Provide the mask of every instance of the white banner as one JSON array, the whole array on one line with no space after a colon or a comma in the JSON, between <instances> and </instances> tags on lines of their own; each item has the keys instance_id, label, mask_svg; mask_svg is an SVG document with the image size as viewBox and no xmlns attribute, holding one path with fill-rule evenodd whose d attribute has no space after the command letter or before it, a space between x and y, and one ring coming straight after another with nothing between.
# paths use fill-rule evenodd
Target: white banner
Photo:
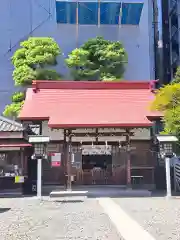
<instances>
[{"instance_id":1,"label":"white banner","mask_svg":"<svg viewBox=\"0 0 180 240\"><path fill-rule=\"evenodd\" d=\"M61 162L61 153L53 153L51 156L51 162Z\"/></svg>"}]
</instances>

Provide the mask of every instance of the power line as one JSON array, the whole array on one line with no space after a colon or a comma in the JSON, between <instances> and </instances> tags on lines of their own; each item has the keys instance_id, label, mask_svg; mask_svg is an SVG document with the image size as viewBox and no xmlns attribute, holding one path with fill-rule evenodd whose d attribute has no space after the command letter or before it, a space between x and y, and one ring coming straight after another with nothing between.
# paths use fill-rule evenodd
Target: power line
<instances>
[{"instance_id":1,"label":"power line","mask_svg":"<svg viewBox=\"0 0 180 240\"><path fill-rule=\"evenodd\" d=\"M10 37L9 42L9 50L7 51L11 50L12 46L12 38L11 40L12 28L11 22L12 18L11 20L12 16L12 2L11 1L13 0L9 0L9 25L10 23L9 32Z\"/></svg>"},{"instance_id":2,"label":"power line","mask_svg":"<svg viewBox=\"0 0 180 240\"><path fill-rule=\"evenodd\" d=\"M41 4L37 2L39 0L34 0L34 1L37 5L38 6L45 10L49 15L53 15L52 14L50 10L50 0L49 0L48 9Z\"/></svg>"},{"instance_id":3,"label":"power line","mask_svg":"<svg viewBox=\"0 0 180 240\"><path fill-rule=\"evenodd\" d=\"M29 2L30 16L30 35L32 35L33 27L33 14L32 10L33 12L32 7L32 0L28 0Z\"/></svg>"},{"instance_id":4,"label":"power line","mask_svg":"<svg viewBox=\"0 0 180 240\"><path fill-rule=\"evenodd\" d=\"M49 1L49 10L42 5L37 2L39 0L34 0L37 5L38 6L45 10L48 14L48 17L44 20L37 26L34 29L33 26L33 13L32 4L32 0L29 0L30 18L30 32L21 38L13 45L12 44L12 40L11 36L12 32L12 28L11 24L12 20L12 0L9 0L9 18L10 26L9 30L10 34L10 41L9 48L7 52L5 52L4 56L5 56L13 50L20 42L25 40L35 32L33 31L35 31L45 24L52 16L52 14L50 10L50 0Z\"/></svg>"}]
</instances>

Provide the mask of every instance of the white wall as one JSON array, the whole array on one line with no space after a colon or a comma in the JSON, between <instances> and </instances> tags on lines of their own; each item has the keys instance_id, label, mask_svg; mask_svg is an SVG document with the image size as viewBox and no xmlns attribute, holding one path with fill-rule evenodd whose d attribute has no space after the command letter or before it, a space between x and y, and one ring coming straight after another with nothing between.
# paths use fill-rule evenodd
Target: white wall
<instances>
[{"instance_id":1,"label":"white wall","mask_svg":"<svg viewBox=\"0 0 180 240\"><path fill-rule=\"evenodd\" d=\"M54 37L62 49L64 55L59 60L58 70L62 73L67 74L67 68L63 62L63 57L66 57L70 51L76 47L76 30L75 26L61 25L57 26L55 12L55 0L14 0L16 1L7 0L1 2L0 13L0 33L1 31L0 43L0 114L3 110L5 105L11 101L10 97L14 91L14 84L12 78L12 74L13 68L11 64L10 59L15 50L19 47L19 42L26 39L29 36L49 36ZM125 80L148 80L154 78L153 50L152 31L152 6L150 6L151 0L144 0L144 5L141 20L139 27L131 26L123 26L120 28L112 26L105 26L98 28L95 26L80 26L78 40L78 45L80 45L89 38L101 35L110 40L118 40L122 41L128 54L129 63L128 63L125 75ZM126 1L131 2L132 0Z\"/></svg>"},{"instance_id":2,"label":"white wall","mask_svg":"<svg viewBox=\"0 0 180 240\"><path fill-rule=\"evenodd\" d=\"M44 121L42 124L42 135L47 136L49 136L51 140L55 141L60 140L64 140L64 133L63 129L59 129L51 130L48 126L48 121ZM150 140L151 138L151 133L150 128L135 128L131 131L135 134L134 135L129 138L132 140ZM126 138L124 137L108 136L110 137L98 137L99 141L117 141L117 142L126 140ZM82 142L80 141L86 142L90 141L94 141L97 140L93 137L85 136L87 137L72 137L72 141L77 142ZM95 129L88 129L88 131L85 129L77 129L77 132L80 133L95 132ZM104 130L101 129L101 131L109 133L107 132L109 132L113 133L113 130L112 128ZM116 129L114 132L125 132L125 129ZM74 129L74 133L76 132Z\"/></svg>"}]
</instances>

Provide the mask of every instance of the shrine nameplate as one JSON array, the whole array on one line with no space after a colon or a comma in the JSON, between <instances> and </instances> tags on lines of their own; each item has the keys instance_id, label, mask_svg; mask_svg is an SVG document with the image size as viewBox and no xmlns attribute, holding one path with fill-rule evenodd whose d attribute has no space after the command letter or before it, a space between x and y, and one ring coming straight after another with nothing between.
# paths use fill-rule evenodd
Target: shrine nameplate
<instances>
[{"instance_id":1,"label":"shrine nameplate","mask_svg":"<svg viewBox=\"0 0 180 240\"><path fill-rule=\"evenodd\" d=\"M101 145L93 145L95 146L89 145L87 145L83 147L82 150L82 155L111 155L112 151L112 147L108 145L109 146Z\"/></svg>"}]
</instances>

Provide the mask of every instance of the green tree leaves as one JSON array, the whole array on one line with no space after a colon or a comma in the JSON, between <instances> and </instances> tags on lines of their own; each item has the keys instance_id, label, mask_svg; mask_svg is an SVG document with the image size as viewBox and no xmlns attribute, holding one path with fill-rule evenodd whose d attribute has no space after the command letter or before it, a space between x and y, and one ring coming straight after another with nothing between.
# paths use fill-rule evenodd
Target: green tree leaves
<instances>
[{"instance_id":1,"label":"green tree leaves","mask_svg":"<svg viewBox=\"0 0 180 240\"><path fill-rule=\"evenodd\" d=\"M152 107L155 111L156 110L163 112L164 114L163 120L164 124L164 133L169 134L174 134L180 137L180 67L179 67L176 74L175 78L172 82L171 84L167 85L164 86L157 91L155 100L154 101Z\"/></svg>"},{"instance_id":2,"label":"green tree leaves","mask_svg":"<svg viewBox=\"0 0 180 240\"><path fill-rule=\"evenodd\" d=\"M25 100L25 94L22 92L15 92L12 97L12 102L17 103L21 102Z\"/></svg>"},{"instance_id":3,"label":"green tree leaves","mask_svg":"<svg viewBox=\"0 0 180 240\"><path fill-rule=\"evenodd\" d=\"M96 37L98 38L90 39L79 48L72 51L66 60L66 62L71 71L72 77L73 75L74 80L97 80L114 81L120 80L123 76L125 70L125 66L127 63L127 55L125 50L121 42L115 42L106 40L101 37Z\"/></svg>"},{"instance_id":4,"label":"green tree leaves","mask_svg":"<svg viewBox=\"0 0 180 240\"><path fill-rule=\"evenodd\" d=\"M61 76L54 70L49 69L49 66L53 66L57 64L57 56L61 54L61 51L58 45L52 38L42 37L31 37L26 41L25 41L20 44L21 48L17 50L14 54L12 58L12 62L15 68L13 72L13 78L15 82L15 86L27 86L35 79L39 79L37 76L41 76L45 77L40 80L52 80L56 73L56 80L58 79L59 80Z\"/></svg>"},{"instance_id":5,"label":"green tree leaves","mask_svg":"<svg viewBox=\"0 0 180 240\"><path fill-rule=\"evenodd\" d=\"M32 84L32 80L61 80L61 75L53 69L48 68L57 64L57 57L62 53L57 43L52 38L46 37L30 37L27 41L21 42L20 47L14 54L11 59L14 66L14 70L12 75L15 83L15 86L19 86L26 87ZM24 93L15 93L12 97L12 104L6 106L4 112L3 111L4 116L9 117L16 117L19 113L24 101Z\"/></svg>"},{"instance_id":6,"label":"green tree leaves","mask_svg":"<svg viewBox=\"0 0 180 240\"><path fill-rule=\"evenodd\" d=\"M118 81L122 79L128 59L126 52L121 42L115 42L106 40L102 37L95 37L97 38L90 39L79 48L73 50L65 61L70 70L73 79L77 81L85 80ZM32 80L60 80L62 77L60 73L49 67L57 65L57 57L62 53L60 48L56 42L51 37L31 37L20 43L20 47L14 54L11 59L14 66L13 77L16 86L25 88L32 84ZM24 99L20 93L13 95L11 104L6 107L3 114L8 117L13 117L17 116L23 104Z\"/></svg>"},{"instance_id":7,"label":"green tree leaves","mask_svg":"<svg viewBox=\"0 0 180 240\"><path fill-rule=\"evenodd\" d=\"M23 65L21 66L20 66L14 69L13 74L13 76L12 74L14 81L15 79L15 86L26 86L31 85L32 81L32 80L36 79L36 71L31 68L27 65Z\"/></svg>"},{"instance_id":8,"label":"green tree leaves","mask_svg":"<svg viewBox=\"0 0 180 240\"><path fill-rule=\"evenodd\" d=\"M23 92L15 92L12 97L12 103L6 106L4 110L3 115L11 118L16 118L24 103L25 95Z\"/></svg>"},{"instance_id":9,"label":"green tree leaves","mask_svg":"<svg viewBox=\"0 0 180 240\"><path fill-rule=\"evenodd\" d=\"M174 78L172 83L180 83L180 67L178 67L175 77L176 78Z\"/></svg>"}]
</instances>

